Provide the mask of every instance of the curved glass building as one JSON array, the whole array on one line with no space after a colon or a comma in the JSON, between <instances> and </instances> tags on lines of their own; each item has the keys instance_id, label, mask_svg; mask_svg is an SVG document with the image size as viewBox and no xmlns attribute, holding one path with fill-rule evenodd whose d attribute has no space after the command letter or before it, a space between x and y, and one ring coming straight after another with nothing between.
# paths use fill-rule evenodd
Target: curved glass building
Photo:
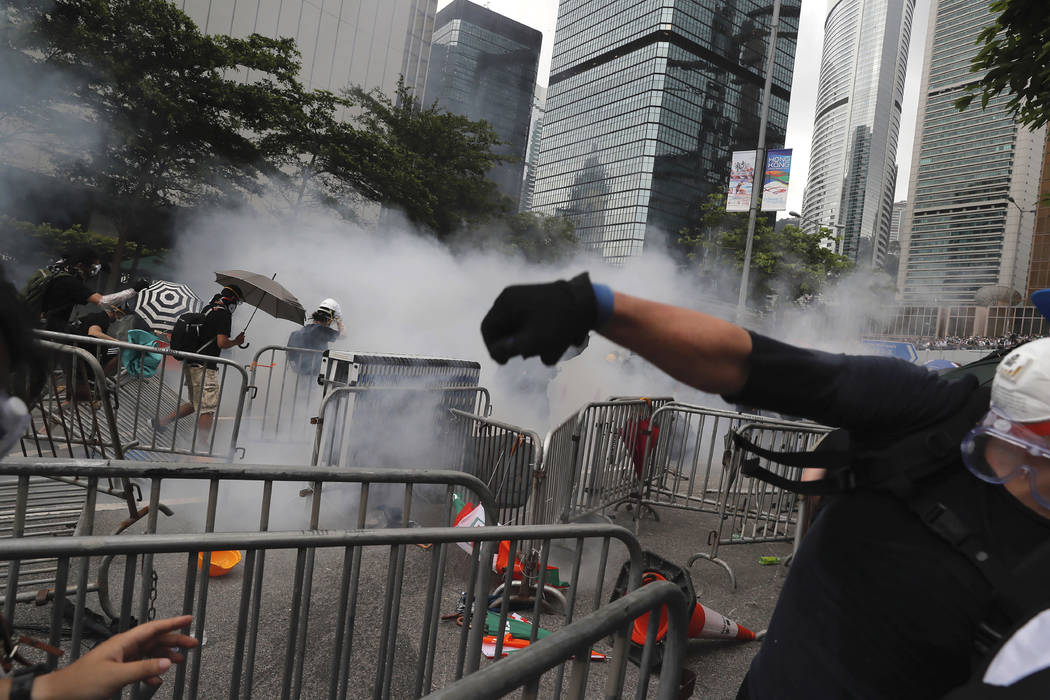
<instances>
[{"instance_id":1,"label":"curved glass building","mask_svg":"<svg viewBox=\"0 0 1050 700\"><path fill-rule=\"evenodd\" d=\"M838 0L828 11L818 88L809 174L802 210L803 220L810 231L820 226L837 229L840 236L835 249L861 265L882 267L887 252L896 181L896 153L914 0Z\"/></svg>"}]
</instances>

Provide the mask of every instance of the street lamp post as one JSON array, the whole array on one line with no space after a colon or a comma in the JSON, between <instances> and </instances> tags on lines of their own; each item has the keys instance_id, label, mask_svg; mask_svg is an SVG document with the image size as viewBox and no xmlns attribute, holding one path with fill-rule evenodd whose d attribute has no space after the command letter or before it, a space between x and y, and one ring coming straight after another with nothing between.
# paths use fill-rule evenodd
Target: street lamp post
<instances>
[{"instance_id":1,"label":"street lamp post","mask_svg":"<svg viewBox=\"0 0 1050 700\"><path fill-rule=\"evenodd\" d=\"M760 194L760 173L764 172L766 144L766 131L768 122L773 73L775 62L776 41L781 8L781 0L774 0L765 65L765 79L760 110L760 121L752 190L751 202L738 301L736 313L738 323L743 321L746 310L750 266L755 229L761 201Z\"/></svg>"}]
</instances>

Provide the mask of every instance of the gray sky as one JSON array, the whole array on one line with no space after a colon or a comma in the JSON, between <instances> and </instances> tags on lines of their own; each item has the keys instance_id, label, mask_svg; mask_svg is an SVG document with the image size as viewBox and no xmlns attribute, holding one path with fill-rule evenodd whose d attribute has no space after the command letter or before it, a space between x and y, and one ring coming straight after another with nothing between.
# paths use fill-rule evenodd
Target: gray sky
<instances>
[{"instance_id":1,"label":"gray sky","mask_svg":"<svg viewBox=\"0 0 1050 700\"><path fill-rule=\"evenodd\" d=\"M787 147L793 148L792 178L788 196L788 210L800 211L808 167L817 85L826 13L830 3L826 0L803 0L787 131ZM917 0L915 9L897 154L898 174L895 200L906 199L927 25L929 2ZM474 0L492 10L541 31L543 39L538 82L547 85L559 0ZM451 0L438 0L438 10L448 5Z\"/></svg>"}]
</instances>

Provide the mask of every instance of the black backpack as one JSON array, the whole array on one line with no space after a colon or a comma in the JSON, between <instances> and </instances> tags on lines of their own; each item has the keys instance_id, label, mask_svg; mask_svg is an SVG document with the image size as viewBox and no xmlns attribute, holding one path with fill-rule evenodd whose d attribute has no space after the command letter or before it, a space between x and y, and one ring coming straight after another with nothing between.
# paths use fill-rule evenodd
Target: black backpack
<instances>
[{"instance_id":1,"label":"black backpack","mask_svg":"<svg viewBox=\"0 0 1050 700\"><path fill-rule=\"evenodd\" d=\"M36 270L30 278L20 294L21 299L28 309L32 319L39 319L43 312L43 299L52 282L61 277L71 277L73 274L62 268L47 267Z\"/></svg>"},{"instance_id":2,"label":"black backpack","mask_svg":"<svg viewBox=\"0 0 1050 700\"><path fill-rule=\"evenodd\" d=\"M216 340L213 338L208 338L206 334L207 315L211 309L205 312L188 312L181 315L176 321L173 327L170 345L171 349L182 352L199 353Z\"/></svg>"}]
</instances>

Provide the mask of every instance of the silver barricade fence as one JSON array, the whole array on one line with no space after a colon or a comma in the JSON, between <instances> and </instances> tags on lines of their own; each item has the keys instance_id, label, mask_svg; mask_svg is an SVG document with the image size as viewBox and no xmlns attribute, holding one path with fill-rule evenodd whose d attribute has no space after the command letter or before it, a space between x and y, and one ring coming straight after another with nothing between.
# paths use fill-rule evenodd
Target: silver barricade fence
<instances>
[{"instance_id":1,"label":"silver barricade fence","mask_svg":"<svg viewBox=\"0 0 1050 700\"><path fill-rule=\"evenodd\" d=\"M229 359L172 350L167 348L36 330L39 337L79 347L93 346L97 352L116 350L120 365L113 364L113 374L93 387L91 391L102 391L101 387L108 386L113 397L116 433L105 438L121 444L124 458L160 459L162 455L183 455L231 461L239 451L238 441L246 395L253 391L246 369ZM198 366L205 363L216 364L217 406L215 413L204 410L203 400L208 389L206 379L191 391L187 385L191 365ZM158 420L176 415L180 416L162 428L156 426ZM37 452L38 456L63 456L46 450ZM168 367L170 361L180 361L178 371ZM210 429L202 427L210 422L201 418L211 412ZM103 425L105 431L112 429Z\"/></svg>"},{"instance_id":2,"label":"silver barricade fence","mask_svg":"<svg viewBox=\"0 0 1050 700\"><path fill-rule=\"evenodd\" d=\"M644 489L639 507L647 508L655 515L654 505L699 512L718 513L720 497L725 487L726 437L729 432L746 423L779 424L784 422L756 415L675 402L666 404L655 410L650 422L652 444L647 457Z\"/></svg>"},{"instance_id":3,"label":"silver barricade fence","mask_svg":"<svg viewBox=\"0 0 1050 700\"><path fill-rule=\"evenodd\" d=\"M256 352L249 367L249 382L258 389L246 409L245 416L250 438L268 441L298 440L309 443L313 433L310 425L313 409L321 400L322 389L318 379L321 374L322 360L326 351L271 345L262 348Z\"/></svg>"},{"instance_id":4,"label":"silver barricade fence","mask_svg":"<svg viewBox=\"0 0 1050 700\"><path fill-rule=\"evenodd\" d=\"M462 470L479 478L487 485L494 496L497 508L496 523L504 525L526 524L528 501L532 487L532 481L543 462L543 451L541 439L536 432L483 416L456 409L450 409L453 415L467 423L463 447Z\"/></svg>"},{"instance_id":5,"label":"silver barricade fence","mask_svg":"<svg viewBox=\"0 0 1050 700\"><path fill-rule=\"evenodd\" d=\"M685 653L689 607L680 588L668 581L656 581L633 591L545 638L522 653L511 656L499 664L481 670L426 696L426 700L488 700L502 697L518 688L522 689L522 698L529 700L538 697L540 678L543 673L569 657L574 658L572 677L565 697L575 699L594 697L587 694L587 673L586 662L579 653L604 637L617 633L643 615L666 609L668 627L665 656L660 667L660 683L656 697L660 700L674 700L681 697L678 684ZM623 689L622 678L618 684L615 675L609 673L603 698L621 697ZM648 697L648 663L642 661L636 697ZM648 631L656 631L656 625L649 624ZM652 647L649 641L646 651Z\"/></svg>"},{"instance_id":6,"label":"silver barricade fence","mask_svg":"<svg viewBox=\"0 0 1050 700\"><path fill-rule=\"evenodd\" d=\"M37 339L35 346L53 359L47 373L43 393L30 409L30 424L19 442L23 456L84 457L124 458L123 448L119 436L113 398L102 369L95 357L82 348ZM63 475L52 477L52 482L42 482L37 506L33 510L37 521L47 522L55 512L77 510L83 506L86 495L56 482L83 488L83 481ZM100 491L126 501L130 516L137 511L135 486L125 479L107 479L105 483L94 486ZM46 530L52 533L64 531L64 526L57 525ZM2 487L7 491L12 485L4 480Z\"/></svg>"},{"instance_id":7,"label":"silver barricade fence","mask_svg":"<svg viewBox=\"0 0 1050 700\"><path fill-rule=\"evenodd\" d=\"M193 614L192 634L202 642L172 674L171 693L175 699L224 696L249 699L254 691L268 688L267 697L300 698L361 696L366 692L376 698L417 697L477 672L483 655L503 656L509 609L504 595L497 611L489 597L490 565L497 543L508 542L512 557L518 543L526 538L543 542L542 560L548 561L558 539L575 542L567 554L573 568L565 606L560 615L543 611L537 598L532 610L528 638L538 640L542 626L561 625L564 633L537 650L545 669L560 665L552 681L554 698L562 695L565 661L574 652L572 688L584 686L591 655L587 647L564 648L564 639L598 639L600 634L615 633L605 688L618 692L624 680L628 645L628 620L658 605L667 605L675 619L687 620L684 598L663 593L663 587L609 606L613 612L572 628L576 608L587 608L586 595L593 595L591 610L600 610L612 541L622 543L630 569L629 593L640 586L642 559L640 545L629 531L612 525L572 524L568 525L471 528L403 528L399 529L134 535L0 539L0 555L16 569L21 561L43 557L57 561L59 573L49 637L55 647L61 643L67 579L74 567L88 568L96 558L116 559L122 567L119 630L130 628L135 603L142 621L153 606L159 615ZM225 586L215 583L209 596L208 571L214 551L246 551L240 582ZM251 565L269 554L272 562L291 563L273 550L295 550L297 563L289 576L272 583L262 596L263 573ZM158 566L182 575L182 590L163 589L164 596L152 594L149 572ZM663 664L678 672L685 632L674 626ZM71 658L75 660L85 635L82 600L77 600L71 631ZM460 628L441 624L441 607L458 603L466 615ZM601 565L592 577L581 564L585 547L600 548ZM265 658L263 648L278 657L281 647L256 644L261 639L284 638L283 662ZM470 543L470 554L455 565L448 544ZM297 565L306 553L325 563L318 568ZM505 585L511 581L513 565L502 574ZM217 644L206 644L208 623ZM548 655L553 647L562 656L552 662ZM311 591L334 591L334 600ZM648 672L639 675L643 693ZM55 669L58 660L50 656L47 665ZM12 628L18 629L18 619L8 618ZM311 597L315 613L310 621ZM314 637L304 634L312 626Z\"/></svg>"},{"instance_id":8,"label":"silver barricade fence","mask_svg":"<svg viewBox=\"0 0 1050 700\"><path fill-rule=\"evenodd\" d=\"M718 557L719 546L728 545L779 542L791 542L797 549L800 534L799 525L805 518L804 500L795 493L743 474L741 470L744 460L752 458L749 453L733 444L731 435L727 434L725 459L726 479L718 503L719 529L709 532L710 551L695 554L687 561L690 567L698 558L710 561L725 569L735 591L737 579L729 564ZM832 428L807 422L779 421L743 424L733 430L764 449L780 452L799 452L811 450ZM755 456L760 465L777 475L792 480L800 480L802 470L772 462Z\"/></svg>"},{"instance_id":9,"label":"silver barricade fence","mask_svg":"<svg viewBox=\"0 0 1050 700\"><path fill-rule=\"evenodd\" d=\"M645 455L649 441L647 424L653 409L648 399L625 399L590 403L549 433L544 448L544 464L541 475L534 479L532 522L565 522L603 511L636 497L641 487Z\"/></svg>"},{"instance_id":10,"label":"silver barricade fence","mask_svg":"<svg viewBox=\"0 0 1050 700\"><path fill-rule=\"evenodd\" d=\"M446 468L460 468L467 429L450 411L454 409L477 415L488 415L491 398L487 389L480 386L448 387L382 386L348 386L325 379L326 391L317 416L311 420L316 424L311 461L312 465L331 466L380 467L393 464L420 463Z\"/></svg>"},{"instance_id":11,"label":"silver barricade fence","mask_svg":"<svg viewBox=\"0 0 1050 700\"><path fill-rule=\"evenodd\" d=\"M364 520L366 512L381 516L384 525L395 521L405 526L414 518L428 518L436 525L451 525L452 492L469 492L490 513L495 513L495 502L485 486L475 477L456 471L414 469L340 470L206 463L151 463L128 461L8 458L0 462L0 478L8 482L15 507L0 510L0 517L9 518L13 526L8 537L18 538L42 533L32 524L45 516L32 506L50 495L44 490L52 479L73 480L87 488L86 506L74 530L85 535L96 534L96 511L115 506L98 504L99 481L109 479L139 484L149 495L144 505L132 503L132 515L115 527L122 533L141 521L147 534L158 531L159 514L172 515L171 504L180 508L180 527L201 532L254 530L337 527ZM16 569L8 569L2 597L6 615L17 601L45 600L56 592L48 579L38 577L22 582ZM89 584L86 569L76 587L77 591L98 592L102 611L115 620L118 616L104 580ZM443 500L435 508L416 492L444 486ZM378 485L399 485L402 490L393 497L376 495ZM42 574L52 570L53 564L44 562L33 569ZM273 510L274 499L281 505Z\"/></svg>"}]
</instances>

